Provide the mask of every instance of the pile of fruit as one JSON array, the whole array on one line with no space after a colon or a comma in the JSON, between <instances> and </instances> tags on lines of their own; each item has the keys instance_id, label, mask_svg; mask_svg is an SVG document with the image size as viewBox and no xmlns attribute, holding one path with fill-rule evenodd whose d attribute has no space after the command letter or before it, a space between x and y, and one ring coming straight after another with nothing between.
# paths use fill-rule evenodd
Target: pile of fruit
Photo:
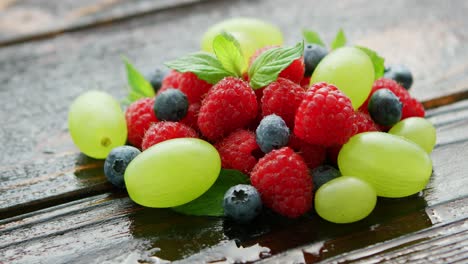
<instances>
[{"instance_id":1,"label":"pile of fruit","mask_svg":"<svg viewBox=\"0 0 468 264\"><path fill-rule=\"evenodd\" d=\"M340 30L328 49L315 31L304 31L304 41L290 47L282 46L282 33L273 25L253 19L232 19L214 26L203 36L202 47L205 51L194 53L166 63L170 71L157 71L145 79L127 60L126 65L130 89L128 97L122 102L126 107L125 112L119 103L108 94L96 91L87 92L74 101L69 111L69 129L74 142L84 154L96 158L106 158L104 172L111 183L120 188L126 188L132 201L145 206L172 209L185 214L219 216L224 215L240 222L249 222L266 207L281 215L292 218L299 217L314 208L321 217L334 223L349 223L365 218L375 208L377 197L402 197L416 194L426 186L432 172L432 164L429 154L435 144L435 129L424 117L424 107L407 92L412 83L411 73L403 66L384 67L384 59L368 48L347 45L344 33Z\"/></svg>"}]
</instances>

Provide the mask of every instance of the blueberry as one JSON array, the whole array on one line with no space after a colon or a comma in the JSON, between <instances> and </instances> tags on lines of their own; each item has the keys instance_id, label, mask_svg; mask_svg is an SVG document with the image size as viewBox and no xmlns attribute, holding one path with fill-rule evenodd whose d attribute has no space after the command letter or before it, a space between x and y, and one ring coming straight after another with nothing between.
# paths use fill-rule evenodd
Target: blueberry
<instances>
[{"instance_id":1,"label":"blueberry","mask_svg":"<svg viewBox=\"0 0 468 264\"><path fill-rule=\"evenodd\" d=\"M223 204L224 212L225 216L231 218L237 222L245 223L250 221L260 214L262 208L262 204L259 192L253 186L244 184L239 184L228 189L225 194L223 200Z\"/></svg>"},{"instance_id":2,"label":"blueberry","mask_svg":"<svg viewBox=\"0 0 468 264\"><path fill-rule=\"evenodd\" d=\"M308 77L311 76L316 67L319 63L328 53L327 49L325 47L315 44L307 44L304 49L304 55L303 55L305 67L305 72L304 76Z\"/></svg>"},{"instance_id":3,"label":"blueberry","mask_svg":"<svg viewBox=\"0 0 468 264\"><path fill-rule=\"evenodd\" d=\"M146 79L149 81L153 88L155 92L156 94L161 87L164 77L168 74L168 71L167 70L155 69L146 76Z\"/></svg>"},{"instance_id":4,"label":"blueberry","mask_svg":"<svg viewBox=\"0 0 468 264\"><path fill-rule=\"evenodd\" d=\"M284 121L279 115L272 114L263 118L260 123L256 130L256 141L260 148L264 153L268 153L274 149L278 149L282 147L286 146L289 140L290 133L289 129Z\"/></svg>"},{"instance_id":5,"label":"blueberry","mask_svg":"<svg viewBox=\"0 0 468 264\"><path fill-rule=\"evenodd\" d=\"M406 66L402 65L391 65L385 69L384 77L387 78L395 80L395 81L401 85L407 90L409 90L413 82L413 78L411 73L409 69Z\"/></svg>"},{"instance_id":6,"label":"blueberry","mask_svg":"<svg viewBox=\"0 0 468 264\"><path fill-rule=\"evenodd\" d=\"M104 165L104 173L110 183L119 188L125 188L124 175L126 169L128 165L135 157L141 153L139 149L131 146L121 146L115 148L111 150L106 159Z\"/></svg>"},{"instance_id":7,"label":"blueberry","mask_svg":"<svg viewBox=\"0 0 468 264\"><path fill-rule=\"evenodd\" d=\"M177 89L170 88L162 92L156 97L154 105L154 109L157 119L163 121L178 121L182 119L186 116L188 110L189 104L187 97L184 93Z\"/></svg>"},{"instance_id":8,"label":"blueberry","mask_svg":"<svg viewBox=\"0 0 468 264\"><path fill-rule=\"evenodd\" d=\"M383 88L378 90L373 93L369 101L368 108L369 113L372 118L377 124L385 126L391 126L400 121L402 113L402 104L397 96L393 92L388 89Z\"/></svg>"},{"instance_id":9,"label":"blueberry","mask_svg":"<svg viewBox=\"0 0 468 264\"><path fill-rule=\"evenodd\" d=\"M321 186L329 181L341 176L341 172L339 170L332 166L328 165L322 165L313 169L312 172L314 187L315 190L318 190Z\"/></svg>"}]
</instances>

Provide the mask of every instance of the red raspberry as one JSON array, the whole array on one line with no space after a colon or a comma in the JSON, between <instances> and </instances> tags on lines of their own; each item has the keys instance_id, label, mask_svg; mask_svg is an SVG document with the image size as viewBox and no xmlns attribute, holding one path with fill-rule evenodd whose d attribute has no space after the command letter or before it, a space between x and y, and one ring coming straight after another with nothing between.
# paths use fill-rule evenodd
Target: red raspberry
<instances>
[{"instance_id":1,"label":"red raspberry","mask_svg":"<svg viewBox=\"0 0 468 264\"><path fill-rule=\"evenodd\" d=\"M354 134L353 135L360 133L374 131L381 131L381 130L378 125L374 122L368 113L365 113L360 111L356 111L355 114L355 123L356 129ZM335 145L330 147L327 150L327 154L329 161L333 163L333 164L337 164L337 159L340 149L341 151L342 145Z\"/></svg>"},{"instance_id":2,"label":"red raspberry","mask_svg":"<svg viewBox=\"0 0 468 264\"><path fill-rule=\"evenodd\" d=\"M326 83L317 83L310 87L306 94L304 99L301 103L296 113L295 120L294 134L301 139L311 144L326 146L339 145L343 144L355 133L356 127L354 124L355 114L350 99L334 86Z\"/></svg>"},{"instance_id":3,"label":"red raspberry","mask_svg":"<svg viewBox=\"0 0 468 264\"><path fill-rule=\"evenodd\" d=\"M254 133L246 130L237 130L226 137L216 144L215 146L219 153L221 157L222 163L223 168L231 169L235 169L243 172L247 174L250 172L257 162L257 159L254 154L262 152L256 142L255 135Z\"/></svg>"},{"instance_id":4,"label":"red raspberry","mask_svg":"<svg viewBox=\"0 0 468 264\"><path fill-rule=\"evenodd\" d=\"M179 77L183 74L174 70L171 70L164 78L162 81L161 87L159 91L163 91L170 88L178 88L179 86Z\"/></svg>"},{"instance_id":5,"label":"red raspberry","mask_svg":"<svg viewBox=\"0 0 468 264\"><path fill-rule=\"evenodd\" d=\"M183 93L187 95L189 103L196 103L201 101L204 95L208 92L212 85L203 80L199 79L195 74L190 72L185 72L187 73L182 73L179 77L178 89L180 89Z\"/></svg>"},{"instance_id":6,"label":"red raspberry","mask_svg":"<svg viewBox=\"0 0 468 264\"><path fill-rule=\"evenodd\" d=\"M265 88L264 88L261 107L262 107L262 116L266 116L271 114L275 114L281 117L286 123L288 127L292 130L294 126L294 122L296 111L302 101L304 97L305 93L304 89L299 85L287 79L282 78L278 78L278 80L270 84Z\"/></svg>"},{"instance_id":7,"label":"red raspberry","mask_svg":"<svg viewBox=\"0 0 468 264\"><path fill-rule=\"evenodd\" d=\"M313 169L324 163L326 156L326 148L322 146L310 144L307 143L298 138L293 134L290 138L288 145L290 147L295 151L299 153L306 163L309 169Z\"/></svg>"},{"instance_id":8,"label":"red raspberry","mask_svg":"<svg viewBox=\"0 0 468 264\"><path fill-rule=\"evenodd\" d=\"M128 141L134 146L138 148L142 148L141 147L142 140L146 131L153 123L158 122L153 108L154 104L154 98L143 98L132 103L127 109L125 114L127 126L128 134Z\"/></svg>"},{"instance_id":9,"label":"red raspberry","mask_svg":"<svg viewBox=\"0 0 468 264\"><path fill-rule=\"evenodd\" d=\"M296 83L300 83L304 76L305 69L305 65L303 59L303 57L300 58L295 60L286 68L281 72L280 73L278 77L282 77L290 80ZM249 67L250 67L257 57L267 50L278 47L279 46L267 46L257 50L252 56L249 61Z\"/></svg>"},{"instance_id":10,"label":"red raspberry","mask_svg":"<svg viewBox=\"0 0 468 264\"><path fill-rule=\"evenodd\" d=\"M423 105L417 99L413 98L409 98L408 100L402 101L403 106L402 109L402 119L408 118L411 117L424 117L425 115L425 110Z\"/></svg>"},{"instance_id":11,"label":"red raspberry","mask_svg":"<svg viewBox=\"0 0 468 264\"><path fill-rule=\"evenodd\" d=\"M289 147L284 147L280 149L272 151L259 160L253 169L251 175L251 182L253 186L257 188L265 205L280 214L292 218L299 217L310 209L312 205L313 190L312 180L306 164L300 155L296 153Z\"/></svg>"},{"instance_id":12,"label":"red raspberry","mask_svg":"<svg viewBox=\"0 0 468 264\"><path fill-rule=\"evenodd\" d=\"M279 74L279 77L282 77L290 80L294 82L299 84L303 78L305 70L305 65L303 59L303 57L299 57L301 58L295 60L285 69Z\"/></svg>"},{"instance_id":13,"label":"red raspberry","mask_svg":"<svg viewBox=\"0 0 468 264\"><path fill-rule=\"evenodd\" d=\"M256 96L257 101L260 105L264 92L265 88L264 86L263 88L255 89L254 92Z\"/></svg>"},{"instance_id":14,"label":"red raspberry","mask_svg":"<svg viewBox=\"0 0 468 264\"><path fill-rule=\"evenodd\" d=\"M190 104L188 109L187 114L180 122L189 126L195 129L195 130L199 130L198 127L197 122L199 111L200 111L201 103L197 102L198 103L194 103Z\"/></svg>"},{"instance_id":15,"label":"red raspberry","mask_svg":"<svg viewBox=\"0 0 468 264\"><path fill-rule=\"evenodd\" d=\"M423 106L420 102L413 98L411 96L407 90L392 79L380 78L374 82L372 89L367 99L359 109L360 110L368 114L368 109L367 109L370 98L374 92L380 89L386 88L392 91L399 99L403 105L402 110L402 120L409 117L425 117L425 111Z\"/></svg>"},{"instance_id":16,"label":"red raspberry","mask_svg":"<svg viewBox=\"0 0 468 264\"><path fill-rule=\"evenodd\" d=\"M262 117L261 112L259 108L258 111L258 112L255 118L246 126L244 128L248 130L255 131L263 118L263 115Z\"/></svg>"},{"instance_id":17,"label":"red raspberry","mask_svg":"<svg viewBox=\"0 0 468 264\"><path fill-rule=\"evenodd\" d=\"M305 77L301 80L300 85L305 89L303 90L308 90L308 89L310 86L310 81L311 77Z\"/></svg>"},{"instance_id":18,"label":"red raspberry","mask_svg":"<svg viewBox=\"0 0 468 264\"><path fill-rule=\"evenodd\" d=\"M368 113L360 112L362 111L359 111L355 112L355 122L357 129L355 133L355 134L372 131L380 131L380 130L378 126L372 119Z\"/></svg>"},{"instance_id":19,"label":"red raspberry","mask_svg":"<svg viewBox=\"0 0 468 264\"><path fill-rule=\"evenodd\" d=\"M219 139L232 132L249 124L257 115L258 107L254 91L247 83L241 79L232 77L226 77L215 85L208 93L201 106L198 118L198 125L200 130L205 137L213 141Z\"/></svg>"},{"instance_id":20,"label":"red raspberry","mask_svg":"<svg viewBox=\"0 0 468 264\"><path fill-rule=\"evenodd\" d=\"M144 136L142 143L142 149L145 150L152 146L156 144L170 139L179 138L184 138L188 137L193 138L198 138L197 132L191 128L181 123L177 122L162 121L154 124L147 130Z\"/></svg>"}]
</instances>

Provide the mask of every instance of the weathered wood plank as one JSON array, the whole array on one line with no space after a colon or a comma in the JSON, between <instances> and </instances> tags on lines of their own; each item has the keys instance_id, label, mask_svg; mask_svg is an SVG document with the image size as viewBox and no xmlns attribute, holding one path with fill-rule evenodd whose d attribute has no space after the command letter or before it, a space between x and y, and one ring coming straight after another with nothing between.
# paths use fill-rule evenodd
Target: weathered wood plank
<instances>
[{"instance_id":1,"label":"weathered wood plank","mask_svg":"<svg viewBox=\"0 0 468 264\"><path fill-rule=\"evenodd\" d=\"M466 221L468 198L447 202L424 209L412 208L407 211L398 211L385 215L386 211L402 207L380 201L377 210L366 220L349 225L335 225L322 220L315 215L307 216L297 220L286 220L267 213L258 221L248 226L237 226L225 222L220 218L194 217L179 215L171 211L146 208L135 205L126 197L105 194L49 209L32 213L23 217L0 222L0 234L3 238L0 247L0 260L22 263L32 262L43 263L98 263L108 260L121 260L132 256L138 259L145 259L153 255L163 259L173 260L182 258L183 263L218 261L226 256L237 257L246 252L231 246L233 239L239 239L241 245L248 248L258 243L270 253L265 256L276 255L270 261L290 259L292 252L311 263L330 258L349 251L370 246L377 243L378 248L362 251L358 257L369 257L380 252L386 252L390 248L398 249L402 245L411 245L434 238L441 239L449 235L458 234L460 221ZM439 233L439 229L445 230L452 226L456 232ZM404 236L419 230L426 230L414 236ZM414 197L399 203L414 203ZM403 236L402 243L390 240ZM291 247L297 249L280 254Z\"/></svg>"},{"instance_id":2,"label":"weathered wood plank","mask_svg":"<svg viewBox=\"0 0 468 264\"><path fill-rule=\"evenodd\" d=\"M266 260L265 263L283 263L294 257L298 263L380 263L384 262L395 263L455 263L456 259L466 258L468 251L467 243L468 233L468 220L467 216L468 210L468 198L453 201L427 208L430 212L418 211L376 226L371 226L367 230L349 235L331 239L327 241L321 241L285 252ZM392 231L406 228L411 225L408 221L426 218L440 210L445 218L431 219L433 226L423 228L418 231L414 230L410 233L397 235ZM446 208L452 208L454 214L446 214ZM376 236L383 240L376 242ZM461 211L462 215L454 212L457 210Z\"/></svg>"},{"instance_id":3,"label":"weathered wood plank","mask_svg":"<svg viewBox=\"0 0 468 264\"><path fill-rule=\"evenodd\" d=\"M6 167L1 168L0 183L0 191L2 198L0 201L0 219L24 213L54 205L61 202L65 202L110 190L113 187L108 183L103 175L103 162L91 159L79 153L73 153L51 159Z\"/></svg>"},{"instance_id":4,"label":"weathered wood plank","mask_svg":"<svg viewBox=\"0 0 468 264\"><path fill-rule=\"evenodd\" d=\"M27 212L31 213L1 221L1 232L10 238L2 247L0 260L6 259L20 262L98 262L126 258L135 250L138 258L146 258L149 250L159 247L161 251L155 254L161 258L180 259L230 239L239 238L245 247L257 242L271 249L271 254L278 254L288 249L308 245L315 241L332 241L328 250L335 249L328 257L427 228L431 223L431 216L422 211L427 205L436 206L449 200L466 196L468 183L464 174L468 169L463 158L468 155L465 144L454 144L466 140L463 106L454 113L441 113L441 109L430 111L431 119L438 127L438 146L433 155L435 173L428 187L421 196L393 201L380 200L376 212L366 220L355 224L337 227L312 216L295 221L287 221L266 215L253 229L245 230L228 225L218 218L202 218L181 216L166 210L157 210L139 207L133 204L124 196L111 196L110 201L101 196L88 198L83 201L66 202L112 190L100 172L98 161L79 162L80 156L72 144L66 130L66 114L69 103L80 93L91 88L103 89L120 98L124 95L124 76L120 55L125 54L136 62L138 67L146 71L159 65L164 61L198 49L199 36L210 24L231 15L250 15L273 21L283 29L289 44L300 37L300 27L310 27L324 33L324 38L329 41L338 27L344 26L351 41L374 48L387 58L390 63L403 63L409 65L416 78L412 93L421 100L466 90L468 50L465 44L468 34L464 29L468 26L465 16L468 6L465 1L453 1L449 4L433 1L421 3L396 0L386 10L380 8L380 3L356 0L344 2L317 1L309 8L310 1L299 1L294 6L283 0L263 1L206 2L196 6L164 11L120 23L116 25L63 34L52 39L12 46L0 49L0 115L2 122L0 130L0 143L2 150L0 157L1 197L0 216L3 218ZM89 165L82 176L73 175L76 167ZM314 247L305 258L316 262ZM430 101L436 106L446 103L445 99ZM53 205L60 207L35 211ZM284 16L285 12L295 16Z\"/></svg>"},{"instance_id":5,"label":"weathered wood plank","mask_svg":"<svg viewBox=\"0 0 468 264\"><path fill-rule=\"evenodd\" d=\"M5 46L12 45L24 42L52 37L60 34L123 21L129 19L146 15L163 10L199 3L205 0L164 0L154 1L144 0L136 1L114 0L91 0L79 1L67 0L57 1L45 0L35 1L29 0L23 1L10 0L0 2L0 47Z\"/></svg>"},{"instance_id":6,"label":"weathered wood plank","mask_svg":"<svg viewBox=\"0 0 468 264\"><path fill-rule=\"evenodd\" d=\"M162 250L155 255L161 258L171 260L183 258L202 251L186 260L218 258L225 249L227 239L239 239L247 247L257 243L269 249L271 254L275 255L292 248L300 247L300 251L306 252L305 257L309 262L321 260L428 228L432 225L456 221L465 217L468 213L467 198L451 201L458 198L468 196L468 179L464 176L468 166L462 159L468 155L468 148L463 144L448 144L437 147L432 154L434 165L434 174L428 186L420 195L401 199L379 199L377 209L365 220L349 225L335 225L322 220L315 215L310 215L295 221L285 220L267 213L254 224L247 228L230 224L219 218L193 217L179 215L167 210L157 210L136 206L123 193L115 195L107 194L66 205L60 205L55 209L51 208L6 220L0 221L0 234L4 239L0 245L6 259L31 260L31 256L50 256L43 261L56 261L63 259L70 261L79 261L84 251L96 247L95 243L99 244L98 250L86 255L91 256L105 250L110 252L107 258L122 258L137 248L144 253L157 247ZM456 105L428 111L431 120L437 126L439 142L452 137L450 130L443 130L445 120L455 117L459 119L467 118L468 114L462 106L467 103L463 101ZM43 249L49 244L56 252L56 247L67 247L58 255ZM289 257L293 254L300 255L296 249L278 257ZM313 250L320 245L320 255ZM19 248L23 249L23 255L18 253ZM468 125L457 123L458 127ZM90 175L99 174L93 171ZM87 257L82 261L90 261ZM131 246L123 247L127 243Z\"/></svg>"},{"instance_id":7,"label":"weathered wood plank","mask_svg":"<svg viewBox=\"0 0 468 264\"><path fill-rule=\"evenodd\" d=\"M0 219L28 212L90 195L111 191L113 187L107 183L102 171L102 161L94 160L72 151L51 159L9 166L0 167L0 191L4 198L0 203ZM468 136L465 132L468 126L468 109L464 106L468 106L468 101L462 101L456 104L428 111L428 117L437 128L438 138L437 142L438 146L432 155L434 162L434 176L423 194L429 205L461 197L468 192L467 188L460 188L457 186L468 186L468 180L463 174L468 168L465 164L465 155L453 155L453 153L468 153L465 149L468 144ZM65 146L71 149L75 149L69 141Z\"/></svg>"},{"instance_id":8,"label":"weathered wood plank","mask_svg":"<svg viewBox=\"0 0 468 264\"><path fill-rule=\"evenodd\" d=\"M449 83L461 79L450 73L443 87L421 85L439 78L437 74L425 75L426 72L447 73L430 67L442 67L437 63L459 65L468 52L462 42L467 33L452 25L466 25L463 11L466 7L463 1L453 1L452 5L440 6L438 1L428 2L424 5L395 0L385 16L379 16L377 3L361 4L357 0L345 3L322 1L314 2L314 10L321 10L320 15L312 16L306 1L293 5L286 5L283 0L267 1L205 2L195 6L169 10L109 27L65 34L53 39L3 48L0 53L0 111L2 123L0 130L0 143L2 150L0 157L0 171L2 195L6 197L0 208L5 208L28 203L35 199L48 199L47 197L75 191L82 192L91 186L73 176L72 160L80 157L67 132L66 118L68 106L75 97L86 90L94 88L105 90L120 98L124 96L125 77L119 55L126 54L136 62L138 67L146 71L159 65L166 60L197 49L199 37L210 24L224 18L227 13L257 16L275 22L284 30L286 39L291 42L299 37L301 27L314 28L324 33L324 39L331 39L336 29L345 23L348 36L352 41L375 48L393 62L401 62L410 65L415 74L414 94L421 98L429 98L452 91L459 91ZM384 38L390 38L387 31L415 30L414 23L419 19L429 23L425 26L437 24L436 30L428 30L418 44L417 58L421 58L422 54L437 54L431 62L415 60L407 54L415 55L407 46L416 43L378 41ZM439 43L441 27L454 38L439 50L424 44ZM106 191L103 176L96 176L95 181L87 181L94 186L99 186L99 192ZM368 27L358 26L361 22L360 17L380 22ZM336 10L345 9L349 12L362 14L351 18ZM285 5L294 17L282 17ZM403 15L396 26L392 16L387 14ZM53 168L45 168L48 159L56 161ZM440 105L441 101L428 101L427 106ZM336 17L326 23L321 17ZM426 21L426 13L433 14L430 21ZM458 50L456 56L444 56ZM259 14L254 10L271 10ZM460 95L446 100L465 98ZM51 176L53 172L59 174L56 179ZM45 164L31 167L31 164ZM12 188L20 184L21 188ZM53 187L58 182L60 187Z\"/></svg>"},{"instance_id":9,"label":"weathered wood plank","mask_svg":"<svg viewBox=\"0 0 468 264\"><path fill-rule=\"evenodd\" d=\"M327 262L334 263L380 263L384 261L395 263L454 263L459 260L468 258L468 218L466 217L468 212L467 207L468 199L462 200L464 209L464 218L449 223L439 224L430 228L392 240L363 249L345 254L341 256L327 260ZM443 210L444 206L438 206Z\"/></svg>"},{"instance_id":10,"label":"weathered wood plank","mask_svg":"<svg viewBox=\"0 0 468 264\"><path fill-rule=\"evenodd\" d=\"M171 211L145 208L136 205L127 198L107 194L75 202L67 206L61 206L36 212L14 221L6 220L2 221L0 231L2 238L0 245L0 260L24 262L55 263L75 262L82 263L98 263L110 258L117 257L124 253L128 255L134 251L146 251L163 244L165 250L165 256L173 258L183 253L188 254L196 252L210 243L216 243L224 237L220 230L222 219L182 216ZM86 251L87 258L82 254Z\"/></svg>"}]
</instances>

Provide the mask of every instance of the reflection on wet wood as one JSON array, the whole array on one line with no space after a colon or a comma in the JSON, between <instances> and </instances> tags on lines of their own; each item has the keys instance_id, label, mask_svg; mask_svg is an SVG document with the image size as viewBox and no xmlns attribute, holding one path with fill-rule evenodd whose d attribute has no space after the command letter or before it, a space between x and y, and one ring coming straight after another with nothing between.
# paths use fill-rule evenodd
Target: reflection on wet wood
<instances>
[{"instance_id":1,"label":"reflection on wet wood","mask_svg":"<svg viewBox=\"0 0 468 264\"><path fill-rule=\"evenodd\" d=\"M461 256L466 257L468 251L465 245L468 234L468 197L429 207L424 210L419 210L391 220L382 224L372 225L362 231L357 231L349 235L334 237L327 241L317 241L308 245L287 251L264 261L267 263L282 263L291 259L299 259L298 263L322 263L321 261L328 263L380 263L384 261L394 261L398 263L451 263ZM440 253L447 253L446 255Z\"/></svg>"},{"instance_id":2,"label":"reflection on wet wood","mask_svg":"<svg viewBox=\"0 0 468 264\"><path fill-rule=\"evenodd\" d=\"M248 247L257 243L270 249L270 254L276 255L286 251L285 256L290 257L293 253L299 256L296 251L287 251L293 248L300 248L306 260L310 263L386 241L418 231L428 229L433 224L444 224L467 216L466 199L451 201L468 194L466 189L459 187L468 185L464 172L468 171L468 165L462 161L468 154L468 148L462 144L450 144L437 147L432 154L434 165L434 174L428 186L420 195L399 199L379 199L377 208L368 218L357 223L338 226L325 221L312 214L297 220L288 220L266 213L253 224L246 227L233 224L217 218L183 216L170 211L145 208L133 204L124 193L107 194L38 211L4 220L0 224L1 236L7 238L0 246L8 254L14 254L18 248L24 248L28 255L45 254L51 262L61 258L72 261L85 251L95 247L94 243L101 245L96 253L104 249L110 252L108 258L119 258L137 248L144 251L158 248L162 251L154 253L158 257L171 260L184 258L200 251L201 253L188 258L187 263L196 258L209 259L219 257L208 247L222 247L225 240L239 240L243 246ZM444 126L438 126L449 118L466 118L468 114L463 112L464 108L460 106L451 111L441 108L428 111L431 120L438 128L438 142L444 142L453 137L452 130L443 130ZM92 170L76 180L104 181L103 176L95 169L101 169L102 163L87 159L90 165L78 165L78 168ZM59 248L61 244L68 249L60 250L58 255L43 249L45 245L53 245ZM73 237L73 247L67 242L69 237ZM457 124L461 126L460 131L465 130L466 124ZM67 202L57 198L57 204ZM100 240L94 240L95 234L99 234ZM321 245L319 251L315 250L317 243ZM17 183L16 190L25 182ZM128 243L128 247L122 248L122 244ZM37 248L41 248L42 252L36 252ZM88 247L84 247L85 240Z\"/></svg>"}]
</instances>

